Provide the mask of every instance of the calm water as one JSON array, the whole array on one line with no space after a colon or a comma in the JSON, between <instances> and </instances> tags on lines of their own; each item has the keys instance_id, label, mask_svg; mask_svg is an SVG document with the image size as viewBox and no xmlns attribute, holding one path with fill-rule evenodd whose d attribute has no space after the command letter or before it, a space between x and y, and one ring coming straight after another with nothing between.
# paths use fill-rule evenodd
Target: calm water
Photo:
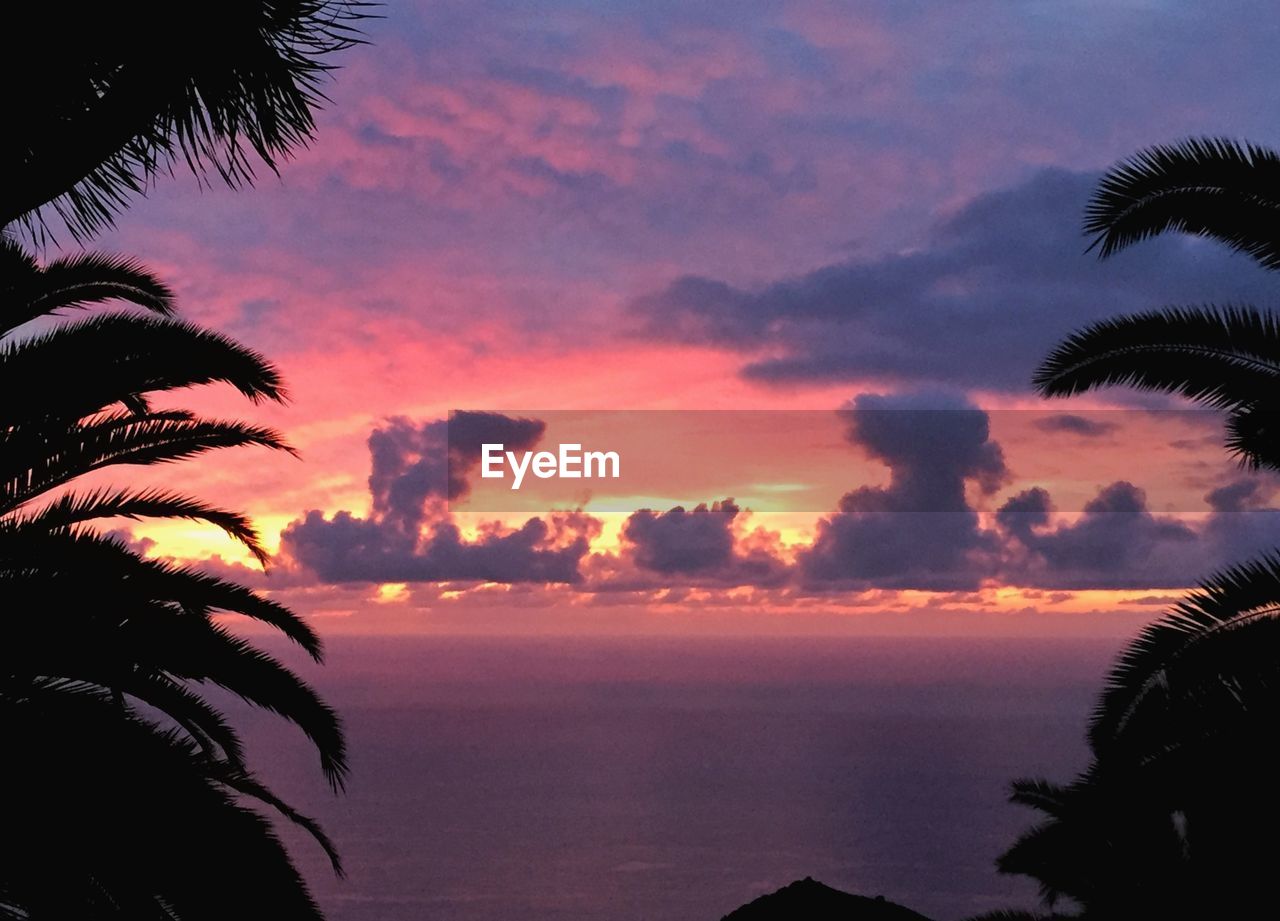
<instances>
[{"instance_id":1,"label":"calm water","mask_svg":"<svg viewBox=\"0 0 1280 921\"><path fill-rule=\"evenodd\" d=\"M883 894L942 921L997 907L1034 902L1034 886L996 875L991 862L1033 815L1005 803L1006 784L1015 776L1040 773L1063 779L1084 762L1084 719L1116 641L937 640L335 639L330 642L330 666L314 677L346 717L354 758L349 794L340 800L325 795L306 747L257 716L251 721L250 745L280 789L324 819L345 854L350 876L335 882L313 849L298 839L297 851L333 921L488 921L529 919L714 921L744 901L805 875L864 894Z\"/></svg>"}]
</instances>

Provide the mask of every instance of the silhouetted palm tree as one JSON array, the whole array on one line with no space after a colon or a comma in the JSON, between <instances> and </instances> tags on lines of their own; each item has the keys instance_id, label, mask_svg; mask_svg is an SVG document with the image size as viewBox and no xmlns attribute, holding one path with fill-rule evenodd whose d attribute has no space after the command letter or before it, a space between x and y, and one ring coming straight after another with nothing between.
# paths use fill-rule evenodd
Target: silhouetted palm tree
<instances>
[{"instance_id":1,"label":"silhouetted palm tree","mask_svg":"<svg viewBox=\"0 0 1280 921\"><path fill-rule=\"evenodd\" d=\"M1014 785L1013 801L1038 808L1048 816L999 859L1000 870L1036 878L1048 905L1066 896L1089 918L1260 917L1275 900L1270 882L1278 849L1269 843L1280 820L1280 794L1269 784L1280 698L1280 556L1271 555L1212 576L1127 646L1109 676L1089 728L1092 766L1067 787L1025 780ZM1280 323L1271 315L1248 307L1172 309L1099 322L1062 343L1037 371L1036 384L1046 396L1068 395L1113 384L1179 395L1227 412L1228 447L1251 465L1280 469L1280 431L1275 424L1280 378ZM1107 174L1087 211L1087 227L1103 257L1135 242L1170 230L1216 238L1272 270L1280 268L1280 160L1271 151L1221 140L1201 140L1146 151Z\"/></svg>"},{"instance_id":2,"label":"silhouetted palm tree","mask_svg":"<svg viewBox=\"0 0 1280 921\"><path fill-rule=\"evenodd\" d=\"M1259 726L1276 713L1280 694L1280 556L1273 554L1216 573L1159 619L1145 628L1125 649L1110 674L1090 725L1089 742L1098 757L1150 762L1175 755L1183 748L1211 745L1218 737L1231 738L1244 726Z\"/></svg>"},{"instance_id":3,"label":"silhouetted palm tree","mask_svg":"<svg viewBox=\"0 0 1280 921\"><path fill-rule=\"evenodd\" d=\"M17 221L37 235L45 228L39 210L48 204L77 240L98 231L159 172L181 163L197 174L236 186L251 181L257 164L270 170L314 133L313 111L323 101L322 82L335 53L358 42L357 23L367 15L370 4L352 0L241 0L184 9L181 16L162 0L122 0L111 3L78 4L73 10L56 4L15 4L6 10L3 44L7 60L46 62L31 79L39 91L15 89L0 95L0 177L0 228Z\"/></svg>"},{"instance_id":4,"label":"silhouetted palm tree","mask_svg":"<svg viewBox=\"0 0 1280 921\"><path fill-rule=\"evenodd\" d=\"M1041 898L1050 910L1067 903L1075 906L1073 917L1104 918L1144 917L1170 918L1197 893L1189 876L1180 816L1126 770L1105 770L1096 764L1069 785L1058 785L1042 780L1020 780L1013 784L1012 802L1038 809L1046 819L1023 834L996 862L1000 872L1027 876L1039 883Z\"/></svg>"},{"instance_id":5,"label":"silhouetted palm tree","mask_svg":"<svg viewBox=\"0 0 1280 921\"><path fill-rule=\"evenodd\" d=\"M1248 306L1173 308L1106 320L1089 326L1061 343L1036 371L1035 384L1046 396L1067 396L1112 384L1179 395L1227 413L1228 447L1250 464L1280 470L1280 323L1274 315ZM1093 244L1104 258L1136 242L1173 230L1215 239L1253 258L1268 270L1280 269L1280 156L1268 149L1221 139L1204 139L1148 149L1107 173L1086 211L1086 231L1095 235Z\"/></svg>"},{"instance_id":6,"label":"silhouetted palm tree","mask_svg":"<svg viewBox=\"0 0 1280 921\"><path fill-rule=\"evenodd\" d=\"M1277 767L1276 730L1280 716L1280 557L1271 556L1230 569L1209 579L1129 644L1111 671L1089 727L1092 766L1068 786L1027 780L1015 783L1012 801L1044 812L1048 819L1025 834L997 862L1001 871L1035 878L1049 907L1066 898L1081 908L1081 917L1249 917L1274 901L1272 870L1279 849L1271 841L1280 822L1280 794L1268 780Z\"/></svg>"},{"instance_id":7,"label":"silhouetted palm tree","mask_svg":"<svg viewBox=\"0 0 1280 921\"><path fill-rule=\"evenodd\" d=\"M101 229L160 173L184 164L202 181L242 186L310 140L332 54L360 41L355 27L370 5L356 0L244 0L180 12L157 0L126 0L112 4L20 5L6 10L3 38L8 61L41 61L34 92L15 86L0 98L0 389L0 601L7 616L0 652L0 789L5 797L0 842L0 918L319 918L319 914L269 823L251 807L270 806L314 835L338 863L320 828L273 795L248 771L241 741L207 687L220 688L298 724L314 741L329 782L340 787L345 770L343 739L336 717L308 686L272 657L226 630L218 615L236 613L270 624L318 659L318 637L287 608L241 586L143 556L92 525L111 518L184 517L214 523L264 559L257 536L245 516L182 495L154 490L93 488L66 492L80 476L111 466L163 463L238 444L288 449L270 429L151 407L150 396L204 383L227 382L253 400L283 398L278 374L259 356L222 337L172 319L171 293L137 264L90 254L60 259L41 267L3 233L16 230L43 241L55 217L77 241ZM148 314L113 314L61 325L54 314L114 299L128 301Z\"/></svg>"},{"instance_id":8,"label":"silhouetted palm tree","mask_svg":"<svg viewBox=\"0 0 1280 921\"><path fill-rule=\"evenodd\" d=\"M123 921L223 921L230 918L323 919L270 823L250 803L274 800L254 779L203 753L191 740L158 728L120 705L110 693L85 683L31 684L24 695L0 695L0 731L5 747L0 774L6 799L4 827L0 830L0 918L28 921L83 919ZM324 841L308 819L300 821Z\"/></svg>"},{"instance_id":9,"label":"silhouetted palm tree","mask_svg":"<svg viewBox=\"0 0 1280 921\"><path fill-rule=\"evenodd\" d=\"M346 767L342 732L334 712L294 673L218 621L227 612L271 625L319 660L321 643L308 625L286 607L242 586L177 565L150 559L91 525L112 518L189 518L216 524L265 561L257 536L246 517L179 494L139 489L67 489L78 477L106 467L174 462L218 448L248 445L289 450L271 429L151 407L150 396L205 383L226 382L254 401L285 398L277 371L259 355L221 336L172 318L172 293L136 263L90 254L59 259L42 267L11 240L0 240L0 467L0 593L6 616L0 655L0 736L6 744L0 787L8 801L0 842L0 918L13 905L16 917L318 917L304 886L266 821L243 803L255 799L305 827L337 859L318 827L272 794L249 772L240 738L205 687L216 686L298 725L314 743L329 783L340 787ZM242 878L270 886L264 914L243 891L223 877L246 860L256 865ZM54 315L114 299L143 309L63 322ZM110 845L125 830L151 840L128 849ZM68 909L41 914L42 898Z\"/></svg>"}]
</instances>

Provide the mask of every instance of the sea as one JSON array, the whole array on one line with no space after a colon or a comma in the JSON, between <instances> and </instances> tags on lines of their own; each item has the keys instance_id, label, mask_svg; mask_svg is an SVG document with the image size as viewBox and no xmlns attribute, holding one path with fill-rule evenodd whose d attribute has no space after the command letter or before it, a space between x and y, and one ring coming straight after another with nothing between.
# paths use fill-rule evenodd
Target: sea
<instances>
[{"instance_id":1,"label":"sea","mask_svg":"<svg viewBox=\"0 0 1280 921\"><path fill-rule=\"evenodd\" d=\"M358 637L331 637L326 667L305 672L342 714L349 737L351 770L345 794L333 796L322 781L314 754L297 732L263 713L239 714L253 759L278 791L321 820L342 851L347 875L335 878L319 849L292 831L285 837L331 921L713 921L761 894L806 876L858 894L885 896L939 921L953 921L998 908L1035 906L1035 883L996 873L995 860L1038 816L1006 801L1010 780L1030 775L1066 780L1086 764L1085 730L1089 712L1119 640L1074 638Z\"/></svg>"}]
</instances>

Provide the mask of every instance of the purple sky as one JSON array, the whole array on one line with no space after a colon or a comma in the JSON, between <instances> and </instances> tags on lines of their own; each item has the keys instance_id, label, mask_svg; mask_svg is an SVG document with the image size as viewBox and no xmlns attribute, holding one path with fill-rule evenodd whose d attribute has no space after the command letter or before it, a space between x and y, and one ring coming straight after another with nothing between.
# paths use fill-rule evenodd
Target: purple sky
<instances>
[{"instance_id":1,"label":"purple sky","mask_svg":"<svg viewBox=\"0 0 1280 921\"><path fill-rule=\"evenodd\" d=\"M370 45L345 54L314 147L252 191L199 190L187 176L162 181L101 243L142 256L174 281L187 314L241 338L277 359L293 385L294 405L262 415L291 434L307 463L247 456L180 474L192 490L250 508L269 535L313 533L341 510L366 523L383 514L369 485L371 433L423 430L451 408L833 408L861 394L941 393L963 405L1033 405L1027 376L1047 347L1086 320L1175 301L1275 300L1270 280L1241 260L1187 240L1159 240L1102 265L1085 253L1079 213L1100 170L1143 146L1196 134L1222 134L1280 145L1274 90L1280 83L1280 16L1270 4L1003 2L493 2L390 3L368 27ZM285 541L288 583L310 610L360 611L374 598L430 610L444 589L334 586L300 555ZM135 529L181 557L228 553L226 547L190 530ZM822 572L824 547L866 535L813 524L797 565ZM645 544L673 523L658 516L633 528L632 552L662 555ZM512 537L540 546L545 534Z\"/></svg>"}]
</instances>

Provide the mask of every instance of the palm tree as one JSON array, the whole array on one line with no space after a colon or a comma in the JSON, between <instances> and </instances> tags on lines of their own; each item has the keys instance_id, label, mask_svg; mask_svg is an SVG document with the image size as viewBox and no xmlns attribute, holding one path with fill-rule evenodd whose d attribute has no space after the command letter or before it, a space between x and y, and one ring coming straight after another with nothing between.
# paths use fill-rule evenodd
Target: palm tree
<instances>
[{"instance_id":1,"label":"palm tree","mask_svg":"<svg viewBox=\"0 0 1280 921\"><path fill-rule=\"evenodd\" d=\"M314 133L314 111L324 101L323 82L336 53L359 42L358 24L372 5L358 0L244 0L190 8L180 17L162 0L125 0L116 3L80 4L73 11L51 4L19 4L5 10L7 59L52 62L38 74L39 92L6 91L0 99L0 121L6 141L0 142L0 228L17 222L34 236L44 235L46 205L78 241L110 224L114 215L160 173L182 164L201 178L237 186L252 182L256 165L271 170Z\"/></svg>"},{"instance_id":2,"label":"palm tree","mask_svg":"<svg viewBox=\"0 0 1280 921\"><path fill-rule=\"evenodd\" d=\"M10 60L44 60L37 91L0 94L0 172L0 383L7 398L0 408L0 596L5 602L7 642L0 646L0 736L7 742L0 768L6 826L0 836L0 918L319 918L319 912L259 806L272 808L316 837L338 867L337 856L319 828L274 795L250 773L239 736L206 687L221 689L292 721L313 740L329 783L340 788L346 769L343 735L335 715L310 687L271 656L227 630L220 614L240 614L276 628L318 660L320 642L304 621L270 598L187 568L146 558L94 526L112 518L180 517L211 522L266 560L258 538L245 516L172 492L135 489L73 489L80 476L111 466L173 462L218 448L250 445L289 450L279 435L265 428L152 407L150 396L208 383L228 383L253 401L284 399L278 374L262 357L224 338L173 319L172 294L153 276L132 262L87 253L40 265L7 235L18 231L41 243L53 237L55 218L77 242L102 229L161 173L184 165L203 183L248 184L310 140L333 54L361 41L356 27L371 5L355 0L239 0L178 16L157 0L129 0L67 9L28 4L5 11ZM119 299L143 310L59 324L57 313Z\"/></svg>"},{"instance_id":3,"label":"palm tree","mask_svg":"<svg viewBox=\"0 0 1280 921\"><path fill-rule=\"evenodd\" d=\"M1105 769L1096 763L1071 784L1061 785L1038 779L1015 781L1010 801L1042 811L1046 819L1023 834L996 862L1001 873L1023 875L1038 881L1043 904L1052 911L1067 901L1077 909L1070 917L1101 918L1149 917L1169 918L1195 898L1197 890L1192 886L1180 815L1127 771Z\"/></svg>"},{"instance_id":4,"label":"palm tree","mask_svg":"<svg viewBox=\"0 0 1280 921\"><path fill-rule=\"evenodd\" d=\"M6 641L0 648L0 733L7 742L0 787L9 801L0 847L0 917L221 917L266 914L289 918L320 917L287 854L251 801L274 809L315 836L338 867L336 854L318 827L270 792L249 770L240 736L205 687L219 688L296 724L315 743L323 772L336 790L346 772L344 741L337 717L306 683L266 652L227 629L221 614L241 615L275 628L319 661L322 647L314 631L287 607L239 585L178 565L144 557L93 523L118 518L187 518L216 524L265 562L258 536L245 516L178 494L151 489L74 489L77 478L106 467L174 462L220 448L251 445L290 450L278 434L266 428L152 407L151 396L206 383L227 383L253 401L285 399L278 372L258 354L224 337L173 318L173 295L158 279L134 262L91 254L60 258L42 266L10 239L0 240L0 390L9 396L0 408L0 598L5 599ZM221 875L249 861L243 880L260 880L267 911L250 910L249 890L226 886ZM66 323L58 313L120 300L142 311L116 311ZM112 847L108 839L129 825L150 842L145 852ZM44 899L67 900L58 910L36 911ZM204 848L211 860L190 862Z\"/></svg>"},{"instance_id":5,"label":"palm tree","mask_svg":"<svg viewBox=\"0 0 1280 921\"><path fill-rule=\"evenodd\" d=\"M250 803L274 799L251 777L203 754L195 743L123 709L112 694L84 683L43 683L30 686L24 695L0 694L0 728L6 743L6 757L0 761L0 780L6 792L5 825L0 837L0 919L117 919L121 921L182 921L261 917L320 921L323 917L270 824ZM324 839L310 821L297 816L298 821Z\"/></svg>"},{"instance_id":6,"label":"palm tree","mask_svg":"<svg viewBox=\"0 0 1280 921\"><path fill-rule=\"evenodd\" d=\"M1089 735L1095 751L1110 757L1151 757L1154 750L1143 737L1154 734L1170 745L1176 737L1199 740L1229 717L1254 717L1249 708L1272 704L1267 690L1276 676L1267 654L1269 633L1280 630L1280 556L1271 555L1213 576L1130 645L1112 674ZM1061 343L1039 368L1034 382L1046 396L1065 396L1104 386L1123 385L1181 396L1226 412L1229 449L1253 467L1280 468L1280 317L1249 307L1172 308L1099 322ZM1147 149L1107 173L1086 210L1086 228L1102 258L1157 234L1179 230L1213 239L1247 255L1269 270L1280 269L1280 155L1263 148L1222 139L1203 139ZM1177 724L1168 722L1177 699Z\"/></svg>"},{"instance_id":7,"label":"palm tree","mask_svg":"<svg viewBox=\"0 0 1280 921\"><path fill-rule=\"evenodd\" d=\"M1277 849L1268 843L1280 821L1280 793L1268 780L1277 765L1274 734L1280 715L1280 604L1280 555L1238 565L1210 578L1131 642L1112 669L1089 726L1092 766L1068 786L1024 780L1014 783L1012 801L1043 811L1048 820L1025 833L998 861L999 870L1037 879L1044 902L1051 907L1064 897L1082 908L1081 917L1247 917L1273 902L1272 871Z\"/></svg>"},{"instance_id":8,"label":"palm tree","mask_svg":"<svg viewBox=\"0 0 1280 921\"><path fill-rule=\"evenodd\" d=\"M1280 820L1280 795L1269 782L1280 699L1280 555L1270 555L1213 575L1126 647L1109 676L1088 731L1094 763L1068 787L1038 782L1015 783L1013 800L1044 811L1049 819L1023 836L1000 860L1000 870L1037 878L1048 905L1065 895L1082 907L1080 917L1250 917L1275 901L1269 885L1276 849L1266 844ZM1251 307L1174 308L1104 321L1075 334L1054 350L1034 379L1043 394L1061 397L1112 384L1177 395L1226 412L1229 449L1251 466L1280 469L1280 430L1275 423L1280 379L1280 320ZM1196 140L1146 151L1108 173L1088 209L1086 226L1103 258L1138 241L1172 230L1216 239L1272 270L1280 269L1280 157L1268 150L1224 140Z\"/></svg>"},{"instance_id":9,"label":"palm tree","mask_svg":"<svg viewBox=\"0 0 1280 921\"><path fill-rule=\"evenodd\" d=\"M1250 306L1224 307L1175 307L1097 322L1068 338L1049 355L1035 374L1034 383L1045 396L1069 396L1106 386L1120 385L1181 396L1227 413L1228 448L1253 467L1280 468L1280 319ZM1094 234L1093 245L1103 259L1137 242L1170 231L1187 232L1220 241L1270 270L1280 269L1280 154L1258 147L1222 139L1203 139L1151 148L1114 168L1104 177L1086 211L1086 231Z\"/></svg>"}]
</instances>

